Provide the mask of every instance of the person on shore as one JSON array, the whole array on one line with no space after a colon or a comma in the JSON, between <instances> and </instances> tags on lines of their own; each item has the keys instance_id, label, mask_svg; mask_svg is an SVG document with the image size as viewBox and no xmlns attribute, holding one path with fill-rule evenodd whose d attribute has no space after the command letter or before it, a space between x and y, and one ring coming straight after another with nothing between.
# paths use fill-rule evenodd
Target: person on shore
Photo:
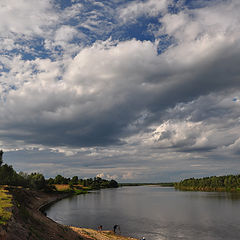
<instances>
[{"instance_id":1,"label":"person on shore","mask_svg":"<svg viewBox=\"0 0 240 240\"><path fill-rule=\"evenodd\" d=\"M118 225L114 225L113 230L115 235L117 230L120 232L118 233L122 233L120 231L120 226Z\"/></svg>"},{"instance_id":2,"label":"person on shore","mask_svg":"<svg viewBox=\"0 0 240 240\"><path fill-rule=\"evenodd\" d=\"M102 231L102 227L103 229L102 225L99 225L98 228L99 231Z\"/></svg>"}]
</instances>

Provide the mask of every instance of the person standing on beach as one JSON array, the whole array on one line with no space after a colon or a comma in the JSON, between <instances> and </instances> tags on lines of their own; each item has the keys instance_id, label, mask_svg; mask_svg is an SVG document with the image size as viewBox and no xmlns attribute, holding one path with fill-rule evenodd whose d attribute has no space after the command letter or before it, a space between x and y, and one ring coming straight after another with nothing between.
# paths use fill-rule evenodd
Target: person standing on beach
<instances>
[{"instance_id":1,"label":"person standing on beach","mask_svg":"<svg viewBox=\"0 0 240 240\"><path fill-rule=\"evenodd\" d=\"M114 225L113 230L116 235L116 231L118 228L119 233L121 233L120 230L120 226L118 225Z\"/></svg>"}]
</instances>

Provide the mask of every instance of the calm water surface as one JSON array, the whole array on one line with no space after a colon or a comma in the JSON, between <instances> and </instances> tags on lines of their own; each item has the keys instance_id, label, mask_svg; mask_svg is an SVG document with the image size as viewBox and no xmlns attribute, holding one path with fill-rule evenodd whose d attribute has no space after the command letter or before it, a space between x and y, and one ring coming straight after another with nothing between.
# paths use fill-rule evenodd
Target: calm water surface
<instances>
[{"instance_id":1,"label":"calm water surface","mask_svg":"<svg viewBox=\"0 0 240 240\"><path fill-rule=\"evenodd\" d=\"M50 207L47 211L47 216L62 224L96 229L99 224L103 225L103 229L112 229L114 224L119 224L121 228L121 233L124 235L140 238L144 236L147 240L171 240L175 239L194 240L240 240L240 194L205 192L184 192L176 191L172 188L165 188L154 186L141 186L139 187L126 187L115 189L107 189L94 192L90 194L76 196L62 200Z\"/></svg>"}]
</instances>

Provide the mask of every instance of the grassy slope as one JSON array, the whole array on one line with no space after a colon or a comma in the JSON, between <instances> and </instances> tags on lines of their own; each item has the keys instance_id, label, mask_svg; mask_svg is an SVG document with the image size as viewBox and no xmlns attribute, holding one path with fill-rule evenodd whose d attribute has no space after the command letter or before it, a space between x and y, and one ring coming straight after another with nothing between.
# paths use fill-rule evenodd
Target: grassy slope
<instances>
[{"instance_id":1,"label":"grassy slope","mask_svg":"<svg viewBox=\"0 0 240 240\"><path fill-rule=\"evenodd\" d=\"M0 189L0 225L6 225L7 223L10 219L12 215L12 212L10 208L13 206L12 201L12 197L9 193L8 190L2 189Z\"/></svg>"}]
</instances>

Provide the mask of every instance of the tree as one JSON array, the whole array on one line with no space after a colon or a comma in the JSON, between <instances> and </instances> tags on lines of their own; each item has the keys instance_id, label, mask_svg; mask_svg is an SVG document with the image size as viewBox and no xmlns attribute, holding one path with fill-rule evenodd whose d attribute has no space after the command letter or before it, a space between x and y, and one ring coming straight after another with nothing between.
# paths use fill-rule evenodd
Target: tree
<instances>
[{"instance_id":1,"label":"tree","mask_svg":"<svg viewBox=\"0 0 240 240\"><path fill-rule=\"evenodd\" d=\"M39 173L33 173L29 175L28 178L29 179L30 187L31 187L38 190L43 189L45 188L46 184L46 183L45 179L43 175Z\"/></svg>"},{"instance_id":2,"label":"tree","mask_svg":"<svg viewBox=\"0 0 240 240\"><path fill-rule=\"evenodd\" d=\"M78 183L78 176L74 176L73 178L72 176L71 182L72 184L77 185Z\"/></svg>"},{"instance_id":3,"label":"tree","mask_svg":"<svg viewBox=\"0 0 240 240\"><path fill-rule=\"evenodd\" d=\"M118 187L118 183L114 180L111 180L109 184L109 187L112 188L117 188Z\"/></svg>"},{"instance_id":4,"label":"tree","mask_svg":"<svg viewBox=\"0 0 240 240\"><path fill-rule=\"evenodd\" d=\"M16 173L12 166L10 166L6 164L4 164L4 165L0 167L0 185L11 185L15 186L20 185L24 186L26 183L25 179L23 177Z\"/></svg>"},{"instance_id":5,"label":"tree","mask_svg":"<svg viewBox=\"0 0 240 240\"><path fill-rule=\"evenodd\" d=\"M0 168L3 162L2 159L3 152L4 151L0 150Z\"/></svg>"},{"instance_id":6,"label":"tree","mask_svg":"<svg viewBox=\"0 0 240 240\"><path fill-rule=\"evenodd\" d=\"M68 180L62 176L61 175L57 175L54 180L54 183L57 184L68 184Z\"/></svg>"},{"instance_id":7,"label":"tree","mask_svg":"<svg viewBox=\"0 0 240 240\"><path fill-rule=\"evenodd\" d=\"M49 178L47 181L47 182L49 185L53 185L54 183L54 179L53 178Z\"/></svg>"}]
</instances>

